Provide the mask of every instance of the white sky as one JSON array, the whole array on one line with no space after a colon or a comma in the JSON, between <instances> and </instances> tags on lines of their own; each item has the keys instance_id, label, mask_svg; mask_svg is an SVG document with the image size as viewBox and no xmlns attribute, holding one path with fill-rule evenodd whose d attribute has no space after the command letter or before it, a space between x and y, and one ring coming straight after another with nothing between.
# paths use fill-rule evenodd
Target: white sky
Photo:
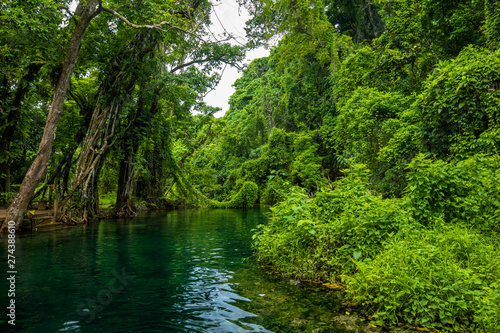
<instances>
[{"instance_id":1,"label":"white sky","mask_svg":"<svg viewBox=\"0 0 500 333\"><path fill-rule=\"evenodd\" d=\"M223 32L225 27L227 32L239 37L240 43L245 43L245 23L250 17L245 8L240 8L235 0L221 0L214 8L216 15L212 12L212 25L209 29L215 34L219 34ZM219 84L216 89L209 93L204 99L207 104L215 107L219 107L223 110L218 112L214 116L219 117L223 116L229 107L228 101L230 96L234 93L234 89L231 85L243 74L235 68L227 66L224 71ZM247 52L246 58L244 62L246 64L250 63L253 59L264 57L269 55L269 51L263 48L259 48L254 50Z\"/></svg>"}]
</instances>

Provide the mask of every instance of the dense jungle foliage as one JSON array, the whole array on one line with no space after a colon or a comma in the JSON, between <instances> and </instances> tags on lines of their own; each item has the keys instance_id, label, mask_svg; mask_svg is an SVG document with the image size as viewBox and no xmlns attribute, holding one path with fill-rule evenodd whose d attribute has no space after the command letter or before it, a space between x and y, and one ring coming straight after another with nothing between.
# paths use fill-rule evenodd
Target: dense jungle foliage
<instances>
[{"instance_id":1,"label":"dense jungle foliage","mask_svg":"<svg viewBox=\"0 0 500 333\"><path fill-rule=\"evenodd\" d=\"M256 231L254 242L258 260L289 276L344 284L349 298L371 311L374 325L406 324L448 331L500 332L500 297L500 4L494 0L280 0L239 0L253 16L247 23L248 48L277 41L268 57L254 60L235 83L229 111L221 118L213 118L214 109L202 102L200 97L218 81L213 69L242 60L243 49L224 42L202 43L206 32L198 22L207 23L210 4L204 1L182 4L175 2L133 1L124 7L109 1L131 20L144 24L169 19L178 29L134 29L106 10L93 19L85 36L59 124L45 180L39 184L35 196L54 196L80 221L99 214L99 204L114 207L117 216L129 215L141 208L200 206L219 208L244 207L257 203L273 205L270 222ZM9 204L36 154L62 60L73 21L62 9L69 1L20 2L12 0L1 6L0 48L3 132L11 131L0 148L2 203Z\"/></svg>"}]
</instances>

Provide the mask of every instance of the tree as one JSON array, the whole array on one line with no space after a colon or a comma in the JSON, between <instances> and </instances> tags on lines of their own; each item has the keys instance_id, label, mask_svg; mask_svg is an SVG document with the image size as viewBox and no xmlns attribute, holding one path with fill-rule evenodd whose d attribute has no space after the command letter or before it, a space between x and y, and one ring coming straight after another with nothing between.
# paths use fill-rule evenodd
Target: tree
<instances>
[{"instance_id":1,"label":"tree","mask_svg":"<svg viewBox=\"0 0 500 333\"><path fill-rule=\"evenodd\" d=\"M0 64L0 93L3 97L0 101L0 159L0 193L8 193L10 189L10 175L11 161L16 157L10 147L12 141L15 137L19 121L23 113L27 113L27 98L31 95L35 95L39 98L44 98L40 81L43 75L47 82L48 76L39 74L43 66L46 73L52 71L61 63L56 50L63 34L60 27L63 16L61 9L69 1L45 1L29 2L13 0L2 2L0 9Z\"/></svg>"},{"instance_id":2,"label":"tree","mask_svg":"<svg viewBox=\"0 0 500 333\"><path fill-rule=\"evenodd\" d=\"M18 193L9 207L6 221L15 220L17 229L22 219L25 211L33 195L34 190L46 172L49 161L58 121L62 112L68 86L78 57L84 34L91 21L103 11L113 15L117 24L122 23L137 29L156 30L166 33L173 31L179 31L201 41L201 36L194 31L198 28L193 19L196 15L196 8L204 8L200 16L207 20L207 9L211 7L208 1L195 1L190 4L181 4L175 7L170 4L159 5L153 2L147 2L142 4L150 9L145 16L138 18L147 24L140 25L133 23L123 15L112 9L104 6L101 0L92 0L79 3L74 15L76 22L68 47L62 69L49 112L43 136L37 156L25 177ZM131 11L130 17L135 17L136 12ZM6 223L1 227L5 229Z\"/></svg>"},{"instance_id":3,"label":"tree","mask_svg":"<svg viewBox=\"0 0 500 333\"><path fill-rule=\"evenodd\" d=\"M75 12L78 19L77 23L70 38L60 77L56 86L44 131L37 156L25 177L17 194L8 209L6 218L0 230L6 229L8 221L16 221L16 229L18 229L36 187L46 172L59 119L63 110L63 107L71 77L77 60L80 47L84 34L91 21L101 10L98 0L89 0L84 3L80 2Z\"/></svg>"}]
</instances>

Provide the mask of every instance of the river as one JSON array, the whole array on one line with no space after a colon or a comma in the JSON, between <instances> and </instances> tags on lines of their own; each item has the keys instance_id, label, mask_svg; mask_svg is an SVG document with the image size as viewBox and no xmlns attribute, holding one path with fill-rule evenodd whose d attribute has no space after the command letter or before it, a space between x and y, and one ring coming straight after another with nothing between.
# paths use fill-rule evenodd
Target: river
<instances>
[{"instance_id":1,"label":"river","mask_svg":"<svg viewBox=\"0 0 500 333\"><path fill-rule=\"evenodd\" d=\"M104 220L99 223L87 226L70 227L58 230L16 235L15 327L7 323L8 317L2 315L0 322L2 332L242 332L348 332L335 324L334 317L338 305L333 293L320 285L307 285L272 274L261 268L250 258L252 254L251 243L252 230L260 223L266 223L265 209L257 208L246 210L216 210L194 209L151 213L129 220ZM4 277L0 283L2 307L6 313L8 284ZM4 255L3 275L7 270L7 237L0 239Z\"/></svg>"}]
</instances>

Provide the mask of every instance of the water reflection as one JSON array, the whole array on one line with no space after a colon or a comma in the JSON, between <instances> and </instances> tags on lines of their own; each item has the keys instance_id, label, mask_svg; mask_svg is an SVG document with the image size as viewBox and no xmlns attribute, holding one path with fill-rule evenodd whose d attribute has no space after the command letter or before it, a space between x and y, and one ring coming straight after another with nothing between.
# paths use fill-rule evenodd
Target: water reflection
<instances>
[{"instance_id":1,"label":"water reflection","mask_svg":"<svg viewBox=\"0 0 500 333\"><path fill-rule=\"evenodd\" d=\"M304 332L303 326L289 327L290 322L309 322L308 327L329 327L316 332L342 332L322 322L332 319L320 314L335 308L331 302L315 307L319 299L306 291L299 294L285 282L268 280L255 265L241 263L250 255L251 229L266 221L262 211L256 210L194 210L176 211L139 217L132 220L103 221L99 224L82 228L77 227L33 235L21 235L16 239L16 250L20 260L16 262L19 273L16 297L17 310L16 331L31 332L255 332ZM119 293L113 291L120 287L116 273L122 272L131 278ZM0 290L6 290L6 282L0 280ZM0 239L0 246L6 247L6 239Z\"/></svg>"},{"instance_id":2,"label":"water reflection","mask_svg":"<svg viewBox=\"0 0 500 333\"><path fill-rule=\"evenodd\" d=\"M190 327L203 327L208 332L248 332L249 330L253 332L272 332L259 325L248 324L241 320L251 317L257 316L234 305L235 301L241 301L250 302L251 300L239 295L234 291L229 282L232 278L231 271L200 267L193 267L189 274L188 282L183 286L184 292L178 295L178 299L174 306L180 312L188 314L189 318L186 322Z\"/></svg>"}]
</instances>

